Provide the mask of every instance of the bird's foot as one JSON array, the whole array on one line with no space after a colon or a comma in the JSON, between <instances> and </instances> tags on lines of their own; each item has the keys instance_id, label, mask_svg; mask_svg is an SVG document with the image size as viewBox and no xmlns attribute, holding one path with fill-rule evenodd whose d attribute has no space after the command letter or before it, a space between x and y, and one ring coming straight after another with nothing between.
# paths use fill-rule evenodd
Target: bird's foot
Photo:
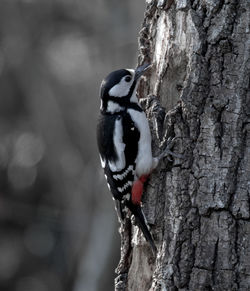
<instances>
[{"instance_id":1,"label":"bird's foot","mask_svg":"<svg viewBox=\"0 0 250 291\"><path fill-rule=\"evenodd\" d=\"M176 138L172 138L170 137L168 138L166 143L167 143L166 147L160 155L156 157L159 162L162 159L166 157L168 160L172 162L173 160L173 158L177 158L182 159L183 157L183 155L176 153L171 150L172 149L175 142Z\"/></svg>"}]
</instances>

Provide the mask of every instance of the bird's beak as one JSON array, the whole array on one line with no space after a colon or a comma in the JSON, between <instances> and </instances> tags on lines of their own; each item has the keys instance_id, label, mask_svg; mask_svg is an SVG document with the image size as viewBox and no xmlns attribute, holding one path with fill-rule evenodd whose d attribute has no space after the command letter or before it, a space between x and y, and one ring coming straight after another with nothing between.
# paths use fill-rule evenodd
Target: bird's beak
<instances>
[{"instance_id":1,"label":"bird's beak","mask_svg":"<svg viewBox=\"0 0 250 291\"><path fill-rule=\"evenodd\" d=\"M135 80L137 80L150 68L151 68L152 65L150 64L145 64L141 66L140 66L135 69Z\"/></svg>"}]
</instances>

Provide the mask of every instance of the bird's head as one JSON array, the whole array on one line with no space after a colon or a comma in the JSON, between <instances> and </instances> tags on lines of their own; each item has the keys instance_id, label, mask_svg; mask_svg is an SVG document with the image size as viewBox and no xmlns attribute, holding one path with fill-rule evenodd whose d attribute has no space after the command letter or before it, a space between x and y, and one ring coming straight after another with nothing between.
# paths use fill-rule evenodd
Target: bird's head
<instances>
[{"instance_id":1,"label":"bird's head","mask_svg":"<svg viewBox=\"0 0 250 291\"><path fill-rule=\"evenodd\" d=\"M101 110L103 111L112 113L120 111L124 108L131 102L137 102L136 95L136 89L139 78L152 66L148 64L140 66L135 69L122 69L114 71L111 73L102 81L100 90L101 104Z\"/></svg>"}]
</instances>

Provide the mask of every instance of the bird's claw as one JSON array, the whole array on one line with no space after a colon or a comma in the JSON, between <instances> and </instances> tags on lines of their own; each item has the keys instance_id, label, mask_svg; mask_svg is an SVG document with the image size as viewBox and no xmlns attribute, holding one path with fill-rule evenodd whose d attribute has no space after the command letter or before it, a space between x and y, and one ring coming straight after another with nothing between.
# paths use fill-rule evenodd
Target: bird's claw
<instances>
[{"instance_id":1,"label":"bird's claw","mask_svg":"<svg viewBox=\"0 0 250 291\"><path fill-rule=\"evenodd\" d=\"M170 136L167 140L166 144L167 142L167 144L166 148L170 150L171 150L176 140L176 137L172 138Z\"/></svg>"},{"instance_id":2,"label":"bird's claw","mask_svg":"<svg viewBox=\"0 0 250 291\"><path fill-rule=\"evenodd\" d=\"M163 158L167 157L167 159L171 162L174 160L171 158L178 158L182 159L183 157L183 155L175 153L172 151L171 150L174 145L174 144L176 140L175 136L174 138L169 137L167 140L167 144L165 149L158 157L159 160Z\"/></svg>"}]
</instances>

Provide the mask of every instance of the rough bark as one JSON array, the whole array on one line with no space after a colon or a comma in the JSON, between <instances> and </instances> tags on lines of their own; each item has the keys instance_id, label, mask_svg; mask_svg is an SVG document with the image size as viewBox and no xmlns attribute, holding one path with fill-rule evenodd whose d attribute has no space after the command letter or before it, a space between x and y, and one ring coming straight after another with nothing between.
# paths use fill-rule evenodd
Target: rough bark
<instances>
[{"instance_id":1,"label":"rough bark","mask_svg":"<svg viewBox=\"0 0 250 291\"><path fill-rule=\"evenodd\" d=\"M153 173L144 193L144 210L152 230L158 249L158 256L154 259L147 244L136 227L128 224L121 231L122 245L120 262L117 269L116 290L236 290L250 290L250 112L249 77L249 0L206 0L158 1L147 1L146 12L139 40L139 62L149 61L154 64L151 74L140 85L139 94L149 96L144 104L152 127L155 153L159 152L159 146L164 147L166 136L176 137L174 151L183 154L184 160L176 159L172 162L163 161L158 169Z\"/></svg>"}]
</instances>

